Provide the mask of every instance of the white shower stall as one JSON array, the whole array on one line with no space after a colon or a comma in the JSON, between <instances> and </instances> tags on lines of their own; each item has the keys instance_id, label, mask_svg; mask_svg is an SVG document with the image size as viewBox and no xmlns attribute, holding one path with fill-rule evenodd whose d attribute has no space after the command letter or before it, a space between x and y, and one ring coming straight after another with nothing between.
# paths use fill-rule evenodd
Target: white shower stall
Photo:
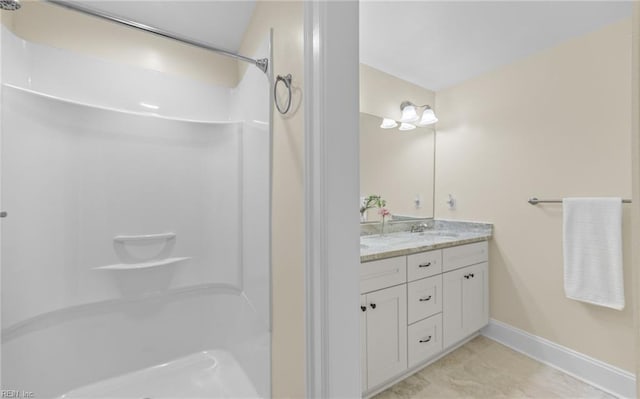
<instances>
[{"instance_id":1,"label":"white shower stall","mask_svg":"<svg viewBox=\"0 0 640 399\"><path fill-rule=\"evenodd\" d=\"M1 221L1 389L32 392L34 398L173 398L270 397L270 295L271 73L249 66L234 89L98 58L25 40L2 26L2 54L0 185L1 210L8 213ZM254 57L270 59L270 38L266 38Z\"/></svg>"}]
</instances>

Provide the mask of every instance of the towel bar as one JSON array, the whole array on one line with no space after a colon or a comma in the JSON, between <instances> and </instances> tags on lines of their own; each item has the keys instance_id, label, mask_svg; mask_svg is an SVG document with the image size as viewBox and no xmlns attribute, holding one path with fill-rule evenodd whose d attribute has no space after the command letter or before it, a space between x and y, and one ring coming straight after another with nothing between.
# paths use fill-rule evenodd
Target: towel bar
<instances>
[{"instance_id":1,"label":"towel bar","mask_svg":"<svg viewBox=\"0 0 640 399\"><path fill-rule=\"evenodd\" d=\"M558 199L548 200L541 200L535 197L532 197L528 199L528 203L532 205L536 205L540 203L562 203L562 200ZM632 203L632 200L628 199L622 199L622 203Z\"/></svg>"}]
</instances>

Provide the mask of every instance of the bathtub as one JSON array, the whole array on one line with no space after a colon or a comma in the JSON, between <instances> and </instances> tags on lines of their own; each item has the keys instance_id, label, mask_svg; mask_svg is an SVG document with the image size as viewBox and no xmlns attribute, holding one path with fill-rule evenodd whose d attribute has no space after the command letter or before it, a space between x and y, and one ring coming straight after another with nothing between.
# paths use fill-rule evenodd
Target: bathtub
<instances>
[{"instance_id":1,"label":"bathtub","mask_svg":"<svg viewBox=\"0 0 640 399\"><path fill-rule=\"evenodd\" d=\"M111 398L116 399L205 398L209 399L226 398L256 398L260 397L248 376L230 352L223 350L211 350L197 353L165 363L102 381L73 390L56 398L65 399Z\"/></svg>"},{"instance_id":2,"label":"bathtub","mask_svg":"<svg viewBox=\"0 0 640 399\"><path fill-rule=\"evenodd\" d=\"M265 398L270 396L270 334L244 295L217 287L203 285L133 300L116 300L106 303L89 304L48 314L3 330L2 339L3 389L18 389L34 392L36 398L98 398L102 399L149 398L191 399L196 398Z\"/></svg>"}]
</instances>

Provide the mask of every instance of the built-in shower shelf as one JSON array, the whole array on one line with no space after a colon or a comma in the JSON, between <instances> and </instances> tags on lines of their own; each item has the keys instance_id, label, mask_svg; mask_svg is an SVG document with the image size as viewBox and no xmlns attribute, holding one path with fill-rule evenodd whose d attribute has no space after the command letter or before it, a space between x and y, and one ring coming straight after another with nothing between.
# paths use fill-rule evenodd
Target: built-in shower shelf
<instances>
[{"instance_id":1,"label":"built-in shower shelf","mask_svg":"<svg viewBox=\"0 0 640 399\"><path fill-rule=\"evenodd\" d=\"M163 266L175 264L186 261L191 259L191 257L173 257L175 258L170 258L159 260L145 262L124 264L115 264L97 267L93 270L133 270L144 269Z\"/></svg>"},{"instance_id":2,"label":"built-in shower shelf","mask_svg":"<svg viewBox=\"0 0 640 399\"><path fill-rule=\"evenodd\" d=\"M114 237L113 240L117 242L145 241L162 240L168 240L176 238L176 234L172 232L167 233L152 234L142 235L119 235Z\"/></svg>"}]
</instances>

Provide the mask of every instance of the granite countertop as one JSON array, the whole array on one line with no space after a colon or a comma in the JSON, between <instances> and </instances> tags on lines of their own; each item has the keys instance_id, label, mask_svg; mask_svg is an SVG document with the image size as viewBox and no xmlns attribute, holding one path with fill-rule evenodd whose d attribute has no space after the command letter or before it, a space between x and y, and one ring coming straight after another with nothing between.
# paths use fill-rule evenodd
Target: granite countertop
<instances>
[{"instance_id":1,"label":"granite countertop","mask_svg":"<svg viewBox=\"0 0 640 399\"><path fill-rule=\"evenodd\" d=\"M360 237L360 246L361 262L364 262L405 255L454 246L488 240L493 234L493 224L482 223L439 220L432 221L433 227L421 232L397 231L388 233L383 236L379 234L365 234Z\"/></svg>"}]
</instances>

